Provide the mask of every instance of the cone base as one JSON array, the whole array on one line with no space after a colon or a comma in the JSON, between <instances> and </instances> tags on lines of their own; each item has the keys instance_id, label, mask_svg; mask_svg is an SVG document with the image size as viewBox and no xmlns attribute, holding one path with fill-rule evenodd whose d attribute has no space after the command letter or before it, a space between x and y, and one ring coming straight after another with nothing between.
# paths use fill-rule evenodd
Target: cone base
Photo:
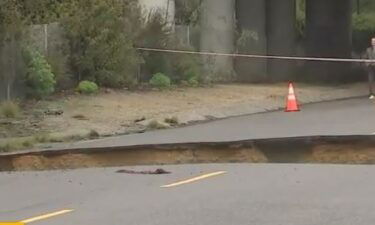
<instances>
[{"instance_id":1,"label":"cone base","mask_svg":"<svg viewBox=\"0 0 375 225\"><path fill-rule=\"evenodd\" d=\"M300 112L300 109L295 109L297 110L285 110L285 112Z\"/></svg>"},{"instance_id":2,"label":"cone base","mask_svg":"<svg viewBox=\"0 0 375 225\"><path fill-rule=\"evenodd\" d=\"M296 100L292 100L292 101L288 103L286 109L285 107L285 112L299 112L300 110L299 106L298 105L295 101Z\"/></svg>"}]
</instances>

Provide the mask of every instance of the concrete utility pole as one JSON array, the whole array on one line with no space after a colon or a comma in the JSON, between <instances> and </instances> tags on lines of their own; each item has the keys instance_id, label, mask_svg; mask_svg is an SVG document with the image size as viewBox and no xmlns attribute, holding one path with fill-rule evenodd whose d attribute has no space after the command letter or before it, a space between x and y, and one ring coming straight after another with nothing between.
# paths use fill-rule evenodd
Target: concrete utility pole
<instances>
[{"instance_id":1,"label":"concrete utility pole","mask_svg":"<svg viewBox=\"0 0 375 225\"><path fill-rule=\"evenodd\" d=\"M351 58L352 42L352 0L329 1L325 0L307 0L306 5L306 50L308 56L319 57ZM308 67L309 79L322 82L323 81L338 81L344 78L345 74L350 70L350 64L336 63L308 63Z\"/></svg>"},{"instance_id":2,"label":"concrete utility pole","mask_svg":"<svg viewBox=\"0 0 375 225\"><path fill-rule=\"evenodd\" d=\"M235 15L235 0L202 0L201 21L201 31L200 50L209 52L232 53L234 52ZM207 75L211 75L211 80L226 80L233 75L233 57L224 57L206 56L203 57Z\"/></svg>"},{"instance_id":3,"label":"concrete utility pole","mask_svg":"<svg viewBox=\"0 0 375 225\"><path fill-rule=\"evenodd\" d=\"M237 52L243 54L252 54L267 55L266 14L266 0L236 0L236 7L237 29L244 42L237 46ZM235 69L240 81L257 82L266 81L267 77L267 60L263 59L257 59L235 58Z\"/></svg>"},{"instance_id":4,"label":"concrete utility pole","mask_svg":"<svg viewBox=\"0 0 375 225\"><path fill-rule=\"evenodd\" d=\"M279 55L290 56L295 55L296 45L296 4L295 0L267 0L267 55ZM277 60L268 60L267 65L268 80L273 81L284 81L289 80L294 73L295 66L295 61Z\"/></svg>"}]
</instances>

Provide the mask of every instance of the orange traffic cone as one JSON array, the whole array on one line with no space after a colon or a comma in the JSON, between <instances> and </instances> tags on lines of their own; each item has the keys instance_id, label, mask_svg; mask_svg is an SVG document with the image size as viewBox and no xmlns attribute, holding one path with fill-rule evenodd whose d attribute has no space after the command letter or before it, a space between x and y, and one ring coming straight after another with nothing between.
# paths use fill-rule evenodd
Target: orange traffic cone
<instances>
[{"instance_id":1,"label":"orange traffic cone","mask_svg":"<svg viewBox=\"0 0 375 225\"><path fill-rule=\"evenodd\" d=\"M300 111L297 100L294 90L294 87L292 82L289 82L289 91L287 99L287 103L286 107L285 112L295 112Z\"/></svg>"}]
</instances>

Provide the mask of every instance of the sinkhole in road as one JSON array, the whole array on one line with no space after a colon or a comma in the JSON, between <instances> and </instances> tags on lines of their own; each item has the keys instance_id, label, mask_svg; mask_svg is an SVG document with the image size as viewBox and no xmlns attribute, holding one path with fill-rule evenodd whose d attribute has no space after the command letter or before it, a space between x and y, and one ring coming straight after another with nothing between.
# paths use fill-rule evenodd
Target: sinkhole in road
<instances>
[{"instance_id":1,"label":"sinkhole in road","mask_svg":"<svg viewBox=\"0 0 375 225\"><path fill-rule=\"evenodd\" d=\"M375 164L375 136L315 136L313 137L304 137L252 140L248 140L228 142L187 143L175 144L145 145L119 147L80 149L41 150L43 151L19 153L10 153L0 155L0 171L48 170L61 169L71 169L97 167L110 167L123 166L146 165L186 164L203 163L324 163L347 164Z\"/></svg>"}]
</instances>

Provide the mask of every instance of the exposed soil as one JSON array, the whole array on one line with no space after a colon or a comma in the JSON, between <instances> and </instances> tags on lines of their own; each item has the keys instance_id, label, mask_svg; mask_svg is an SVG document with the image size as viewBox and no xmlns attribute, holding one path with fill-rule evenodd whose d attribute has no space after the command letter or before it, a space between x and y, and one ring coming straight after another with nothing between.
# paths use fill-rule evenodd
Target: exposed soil
<instances>
[{"instance_id":1,"label":"exposed soil","mask_svg":"<svg viewBox=\"0 0 375 225\"><path fill-rule=\"evenodd\" d=\"M99 149L52 151L29 153L21 153L5 155L0 155L0 171L23 170L40 170L63 169L71 169L93 167L109 167L143 165L154 165L196 163L325 163L348 164L375 164L375 138L372 136L364 136L352 137L340 136L338 137L288 138L272 140L260 140L242 141L230 143L206 143L184 144L162 145L138 146L107 149ZM137 171L120 171L120 172L137 174ZM149 171L144 174L157 174L158 171Z\"/></svg>"},{"instance_id":2,"label":"exposed soil","mask_svg":"<svg viewBox=\"0 0 375 225\"><path fill-rule=\"evenodd\" d=\"M373 164L375 161L375 146L348 145L341 145L339 144L334 146L330 146L324 145L315 147L311 156L307 158L307 161L322 163L334 163L365 164Z\"/></svg>"}]
</instances>

